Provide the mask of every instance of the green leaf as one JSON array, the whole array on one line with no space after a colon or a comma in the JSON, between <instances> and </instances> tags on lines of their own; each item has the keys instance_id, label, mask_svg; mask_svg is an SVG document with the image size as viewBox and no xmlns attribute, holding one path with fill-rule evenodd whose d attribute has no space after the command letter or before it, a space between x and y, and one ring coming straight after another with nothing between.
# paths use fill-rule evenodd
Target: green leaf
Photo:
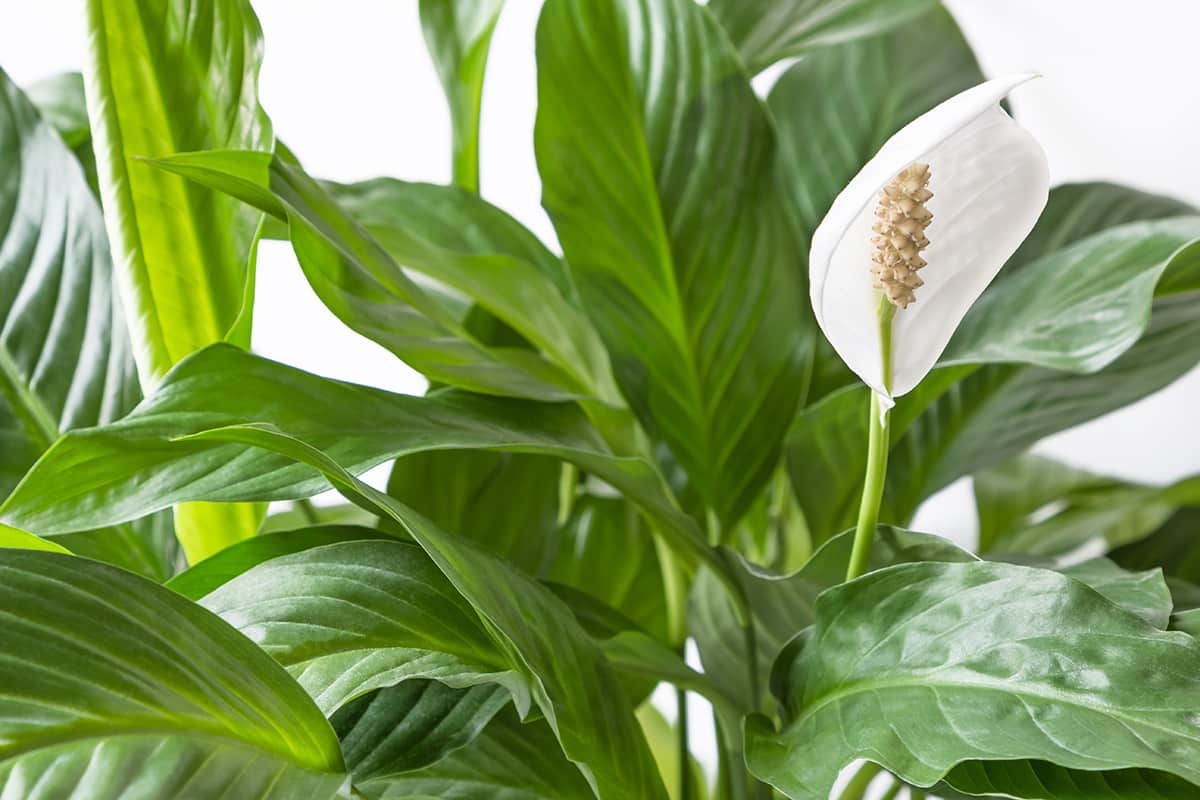
<instances>
[{"instance_id":1,"label":"green leaf","mask_svg":"<svg viewBox=\"0 0 1200 800\"><path fill-rule=\"evenodd\" d=\"M239 346L249 347L249 324L238 326L251 277L248 266L260 215L227 198L148 165L141 160L188 150L241 148L271 150L273 140L270 122L258 103L257 84L262 46L260 26L247 0L88 0L89 54L84 70L99 185L121 294L131 329L134 355L143 388L154 388L173 364L198 349L231 336ZM235 541L253 535L262 516L262 508L180 508L176 531L192 563Z\"/></svg>"},{"instance_id":2,"label":"green leaf","mask_svg":"<svg viewBox=\"0 0 1200 800\"><path fill-rule=\"evenodd\" d=\"M484 75L492 33L503 5L503 0L420 0L420 14L425 40L438 72L450 110L453 153L453 182L469 191L479 192L479 125Z\"/></svg>"},{"instance_id":3,"label":"green leaf","mask_svg":"<svg viewBox=\"0 0 1200 800\"><path fill-rule=\"evenodd\" d=\"M66 72L40 80L26 88L27 97L37 108L43 119L56 130L67 146L74 154L82 167L88 184L94 195L99 196L98 178L82 77L78 72Z\"/></svg>"},{"instance_id":4,"label":"green leaf","mask_svg":"<svg viewBox=\"0 0 1200 800\"><path fill-rule=\"evenodd\" d=\"M0 548L12 548L65 553L70 553L67 549L52 540L42 538L16 528L0 524Z\"/></svg>"},{"instance_id":5,"label":"green leaf","mask_svg":"<svg viewBox=\"0 0 1200 800\"><path fill-rule=\"evenodd\" d=\"M843 581L853 542L853 531L848 531L826 542L801 569L790 575L778 575L733 555L738 577L753 613L756 646L753 685L746 660L742 627L726 592L709 571L702 571L693 583L689 609L690 632L698 647L706 675L731 695L743 711L767 710L767 706L754 704L755 684L760 691L768 685L772 667L780 653L797 634L815 621L814 610L818 595ZM938 536L880 526L877 530L869 567L873 570L896 564L917 561L974 561L976 557Z\"/></svg>"},{"instance_id":6,"label":"green leaf","mask_svg":"<svg viewBox=\"0 0 1200 800\"><path fill-rule=\"evenodd\" d=\"M903 524L925 497L961 477L1020 453L1045 436L1115 410L1172 382L1200 359L1200 329L1195 312L1200 284L1200 250L1189 237L1200 234L1200 218L1130 223L1091 234L1091 222L1115 220L1110 201L1119 188L1092 186L1103 201L1088 202L1091 192L1069 187L1053 190L1045 219L1034 230L1039 240L1060 242L1076 233L1088 236L1052 254L1019 264L1017 273L992 285L963 324L968 332L991 302L989 296L1022 294L1026 276L1041 275L1048 296L1099 264L1137 274L1158 269L1158 258L1168 263L1157 285L1149 323L1141 338L1101 370L1085 375L1033 365L1001 364L936 368L915 391L900 399L892 415L890 468L881 519ZM851 525L864 465L868 396L864 388L852 386L833 393L798 416L788 437L788 460L797 497L817 541ZM1152 202L1130 190L1129 216L1176 208L1171 201ZM1030 354L1018 348L1007 353L991 352L988 357L1018 360ZM1118 266L1104 259L1115 248L1126 256ZM1085 348L1075 352L1080 369L1091 359ZM1141 247L1142 236L1151 232L1158 247ZM1130 339L1114 318L1113 332L1125 343ZM1095 253L1096 259L1079 257L1085 250ZM1046 310L1050 317L1062 310Z\"/></svg>"},{"instance_id":7,"label":"green leaf","mask_svg":"<svg viewBox=\"0 0 1200 800\"><path fill-rule=\"evenodd\" d=\"M595 796L585 779L570 761L563 757L549 725L541 721L523 724L510 709L497 715L480 736L467 747L456 751L427 768L402 775L362 783L356 787L370 800L594 800Z\"/></svg>"},{"instance_id":8,"label":"green leaf","mask_svg":"<svg viewBox=\"0 0 1200 800\"><path fill-rule=\"evenodd\" d=\"M187 153L154 161L156 166L228 193L288 221L291 242L304 273L320 299L348 326L385 347L433 381L487 393L547 400L598 399L599 411L620 401L608 375L607 357L584 317L568 303L554 277L561 274L552 256L512 219L463 189L384 181L337 189L316 182L296 166L263 152ZM525 347L487 346L466 328L472 303L458 291L460 286L547 351L543 354ZM417 282L405 269L427 272L444 283ZM353 196L355 214L338 204L338 196Z\"/></svg>"},{"instance_id":9,"label":"green leaf","mask_svg":"<svg viewBox=\"0 0 1200 800\"><path fill-rule=\"evenodd\" d=\"M1200 643L1184 634L1156 630L1134 615L1121 610L1079 582L1050 571L983 562L959 564L931 563L902 565L877 572L824 593L817 602L817 619L810 639L788 675L791 690L786 725L778 734L760 717L748 725L748 761L754 773L795 798L826 798L840 767L859 757L870 758L913 785L930 786L961 761L1039 759L1077 770L1155 769L1199 782L1200 722L1193 711L1200 686Z\"/></svg>"},{"instance_id":10,"label":"green leaf","mask_svg":"<svg viewBox=\"0 0 1200 800\"><path fill-rule=\"evenodd\" d=\"M1095 772L1067 769L1046 762L1032 761L997 761L993 762L971 762L953 768L944 781L958 791L971 796L996 794L1005 797L1039 800L1189 800L1197 795L1195 786L1172 775L1151 770L1115 770Z\"/></svg>"},{"instance_id":11,"label":"green leaf","mask_svg":"<svg viewBox=\"0 0 1200 800\"><path fill-rule=\"evenodd\" d=\"M417 541L462 596L470 603L515 669L529 681L532 696L555 732L565 754L576 763L600 798L665 798L665 792L655 766L614 673L600 651L569 610L552 592L510 565L485 552L469 540L442 532L411 509L354 477L323 451L268 426L235 425L194 434L187 441L232 441L265 448L317 468L345 497L397 522Z\"/></svg>"},{"instance_id":12,"label":"green leaf","mask_svg":"<svg viewBox=\"0 0 1200 800\"><path fill-rule=\"evenodd\" d=\"M1190 505L1177 511L1149 536L1140 541L1128 544L1113 551L1110 555L1114 561L1127 569L1138 570L1161 568L1168 578L1200 585L1200 509Z\"/></svg>"},{"instance_id":13,"label":"green leaf","mask_svg":"<svg viewBox=\"0 0 1200 800\"><path fill-rule=\"evenodd\" d=\"M331 721L341 741L347 765L357 782L383 779L433 764L448 754L470 743L509 701L509 694L500 686L482 685L464 689L451 688L432 680L410 680L361 697L339 710Z\"/></svg>"},{"instance_id":14,"label":"green leaf","mask_svg":"<svg viewBox=\"0 0 1200 800\"><path fill-rule=\"evenodd\" d=\"M443 530L471 538L494 554L509 560L530 574L541 575L552 561L557 547L558 486L561 464L557 459L545 456L473 450L441 450L410 454L396 460L388 484L388 493L427 518Z\"/></svg>"},{"instance_id":15,"label":"green leaf","mask_svg":"<svg viewBox=\"0 0 1200 800\"><path fill-rule=\"evenodd\" d=\"M187 569L166 582L165 586L189 599L197 601L239 575L262 563L278 557L333 543L374 539L391 539L388 535L376 530L355 525L322 525L313 527L263 534L233 545Z\"/></svg>"},{"instance_id":16,"label":"green leaf","mask_svg":"<svg viewBox=\"0 0 1200 800\"><path fill-rule=\"evenodd\" d=\"M707 789L707 780L702 766L694 756L689 754L686 762L691 772L691 785L694 794L692 798L683 797L679 792L680 782L680 771L683 761L680 756L680 740L678 730L678 723L671 723L651 704L645 703L637 708L637 716L672 800L707 800L709 793Z\"/></svg>"},{"instance_id":17,"label":"green leaf","mask_svg":"<svg viewBox=\"0 0 1200 800\"><path fill-rule=\"evenodd\" d=\"M232 443L177 441L180 437L225 425L266 423L321 447L356 473L395 457L428 450L468 448L545 454L572 462L616 488L655 520L655 532L687 559L705 561L722 570L725 564L705 543L694 523L678 510L657 469L643 460L613 455L574 406L486 397L450 391L420 398L325 379L219 344L196 354L177 367L158 393L126 418L108 427L68 434L53 447L0 509L3 522L43 535L121 522L174 503L195 500L219 501L280 500L307 497L328 487L317 471L280 456ZM84 461L95 466L80 470Z\"/></svg>"},{"instance_id":18,"label":"green leaf","mask_svg":"<svg viewBox=\"0 0 1200 800\"><path fill-rule=\"evenodd\" d=\"M645 426L668 444L701 495L726 524L733 524L759 493L776 464L785 427L803 392L815 329L799 315L808 302L781 196L776 133L735 53L709 13L689 0L592 2L583 0L552 0L544 6L538 29L539 102L535 138L544 199L586 309L609 348L621 387ZM597 87L581 97L579 86Z\"/></svg>"},{"instance_id":19,"label":"green leaf","mask_svg":"<svg viewBox=\"0 0 1200 800\"><path fill-rule=\"evenodd\" d=\"M1025 455L976 474L974 481L980 521L980 550L1014 554L1064 555L1089 542L1102 541L1108 549L1140 540L1161 526L1181 504L1200 501L1200 480L1187 479L1165 487L1135 484L1074 469L1042 457Z\"/></svg>"},{"instance_id":20,"label":"green leaf","mask_svg":"<svg viewBox=\"0 0 1200 800\"><path fill-rule=\"evenodd\" d=\"M0 550L0 612L5 618L6 657L0 661L0 680L6 688L0 703L0 788L24 798L124 797L132 784L147 796L215 796L223 792L245 798L333 798L346 781L337 740L321 714L299 687L256 646L208 612L145 579L96 562L53 553Z\"/></svg>"},{"instance_id":21,"label":"green leaf","mask_svg":"<svg viewBox=\"0 0 1200 800\"><path fill-rule=\"evenodd\" d=\"M313 526L354 526L374 528L379 520L364 510L352 504L344 502L327 505L317 505L306 499L302 498L289 504L289 508L271 513L265 518L259 530L259 535L290 531Z\"/></svg>"},{"instance_id":22,"label":"green leaf","mask_svg":"<svg viewBox=\"0 0 1200 800\"><path fill-rule=\"evenodd\" d=\"M311 548L265 561L223 584L202 599L201 604L243 632L286 668L327 716L369 692L415 678L436 679L458 688L497 683L509 689L523 712L529 708L528 692L473 610L419 546L399 541L347 541Z\"/></svg>"},{"instance_id":23,"label":"green leaf","mask_svg":"<svg viewBox=\"0 0 1200 800\"><path fill-rule=\"evenodd\" d=\"M118 300L112 290L112 268L99 205L90 193L78 163L24 95L0 71L0 160L10 166L0 184L0 389L0 498L7 495L27 470L62 431L110 422L130 411L141 395ZM79 554L115 563L161 580L170 575L176 555L168 520L161 515L124 526L75 535L59 543Z\"/></svg>"},{"instance_id":24,"label":"green leaf","mask_svg":"<svg viewBox=\"0 0 1200 800\"><path fill-rule=\"evenodd\" d=\"M1165 629L1171 617L1172 599L1161 570L1153 569L1137 572L1125 570L1107 558L1098 558L1058 569L1061 573L1087 584L1114 604L1134 613L1156 628Z\"/></svg>"},{"instance_id":25,"label":"green leaf","mask_svg":"<svg viewBox=\"0 0 1200 800\"><path fill-rule=\"evenodd\" d=\"M842 45L886 30L940 5L936 0L795 0L788 2L773 0L712 0L708 6L725 29L752 72L757 72L784 58L804 54L815 48L831 45ZM908 76L903 73L897 73L898 83ZM924 51L936 58L940 55L936 51ZM837 48L827 48L821 55Z\"/></svg>"}]
</instances>

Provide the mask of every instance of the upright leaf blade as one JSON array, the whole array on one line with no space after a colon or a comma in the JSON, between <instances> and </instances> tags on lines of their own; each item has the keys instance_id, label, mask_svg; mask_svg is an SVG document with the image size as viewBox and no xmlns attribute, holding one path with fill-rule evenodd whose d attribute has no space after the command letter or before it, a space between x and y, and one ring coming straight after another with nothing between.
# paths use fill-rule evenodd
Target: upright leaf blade
<instances>
[{"instance_id":1,"label":"upright leaf blade","mask_svg":"<svg viewBox=\"0 0 1200 800\"><path fill-rule=\"evenodd\" d=\"M456 184L470 191L479 192L479 129L483 82L491 37L503 4L503 0L421 0L419 8L422 26L427 46L432 56L449 105L453 148L453 177Z\"/></svg>"},{"instance_id":2,"label":"upright leaf blade","mask_svg":"<svg viewBox=\"0 0 1200 800\"><path fill-rule=\"evenodd\" d=\"M544 199L586 308L608 346L623 390L646 426L667 442L710 507L728 524L735 521L761 489L776 462L782 429L802 394L813 333L797 316L808 301L780 198L776 134L729 42L706 10L687 0L590 2L553 0L544 6L538 30L539 104L535 138ZM577 88L586 82L597 87L584 99Z\"/></svg>"}]
</instances>

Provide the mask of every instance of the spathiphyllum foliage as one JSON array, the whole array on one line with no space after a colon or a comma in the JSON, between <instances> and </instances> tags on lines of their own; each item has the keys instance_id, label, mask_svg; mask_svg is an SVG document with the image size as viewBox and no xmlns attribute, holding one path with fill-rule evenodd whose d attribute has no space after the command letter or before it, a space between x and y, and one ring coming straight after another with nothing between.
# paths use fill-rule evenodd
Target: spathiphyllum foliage
<instances>
[{"instance_id":1,"label":"spathiphyllum foliage","mask_svg":"<svg viewBox=\"0 0 1200 800\"><path fill-rule=\"evenodd\" d=\"M535 33L538 99L533 149L556 242L543 242L488 198L480 114L491 36L504 12L502 0L426 0L411 5L448 103L447 186L382 177L351 185L325 181L278 141L256 91L264 38L249 0L88 0L85 70L21 87L0 73L0 798L93 800L244 798L248 800L762 800L885 797L1184 800L1200 795L1200 482L1139 485L1026 453L1043 438L1152 394L1200 362L1200 212L1177 200L1103 183L1046 187L1042 149L998 103L1026 78L986 79L950 13L936 0L546 0ZM338 319L429 379L420 398L328 379L251 352L255 249L260 237L287 240L311 289ZM907 527L922 500L962 476L973 476L981 534L973 551ZM718 754L698 761L696 714L684 716L690 697L712 705ZM377 76L381 102L402 102L407 76ZM750 79L789 58L764 96ZM388 463L386 492L358 476ZM896 405L883 416L867 414L873 393Z\"/></svg>"}]
</instances>

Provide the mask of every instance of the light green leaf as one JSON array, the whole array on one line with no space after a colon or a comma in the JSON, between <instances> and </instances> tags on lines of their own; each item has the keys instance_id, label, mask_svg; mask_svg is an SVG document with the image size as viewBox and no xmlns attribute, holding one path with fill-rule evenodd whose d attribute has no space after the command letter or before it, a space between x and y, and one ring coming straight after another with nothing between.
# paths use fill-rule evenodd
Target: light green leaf
<instances>
[{"instance_id":1,"label":"light green leaf","mask_svg":"<svg viewBox=\"0 0 1200 800\"><path fill-rule=\"evenodd\" d=\"M595 796L579 771L561 753L550 727L543 721L522 724L513 711L501 711L471 745L456 751L427 768L402 775L362 783L357 788L371 800L594 800Z\"/></svg>"},{"instance_id":2,"label":"light green leaf","mask_svg":"<svg viewBox=\"0 0 1200 800\"><path fill-rule=\"evenodd\" d=\"M1058 569L1061 573L1087 584L1114 604L1134 613L1156 628L1165 629L1171 617L1172 605L1171 595L1160 569L1153 569L1137 572L1125 570L1107 558L1097 558Z\"/></svg>"},{"instance_id":3,"label":"light green leaf","mask_svg":"<svg viewBox=\"0 0 1200 800\"><path fill-rule=\"evenodd\" d=\"M509 696L503 688L493 685L482 685L464 689L452 688L433 680L409 680L355 699L335 714L331 721L341 741L347 765L356 782L375 781L428 766L471 742L509 701Z\"/></svg>"},{"instance_id":4,"label":"light green leaf","mask_svg":"<svg viewBox=\"0 0 1200 800\"><path fill-rule=\"evenodd\" d=\"M802 394L815 331L799 315L808 302L781 196L777 136L737 56L709 13L689 0L592 2L583 0L550 0L544 7L538 29L539 98L535 140L544 198L585 307L607 345L621 386L645 426L668 444L702 497L727 525L733 523L757 496L777 463L782 431ZM595 86L583 97L579 86Z\"/></svg>"},{"instance_id":5,"label":"light green leaf","mask_svg":"<svg viewBox=\"0 0 1200 800\"><path fill-rule=\"evenodd\" d=\"M73 152L83 169L87 182L93 193L98 197L99 191L95 157L93 151L90 124L85 99L83 79L79 72L66 72L37 81L26 88L27 97L37 108L43 119L56 130L67 146Z\"/></svg>"},{"instance_id":6,"label":"light green leaf","mask_svg":"<svg viewBox=\"0 0 1200 800\"><path fill-rule=\"evenodd\" d=\"M284 672L249 641L208 612L145 579L93 561L53 553L0 550L0 612L5 618L6 657L0 661L0 680L6 688L0 703L0 792L24 798L121 797L134 785L147 796L215 796L223 792L245 798L333 798L346 782L336 736L312 702Z\"/></svg>"},{"instance_id":7,"label":"light green leaf","mask_svg":"<svg viewBox=\"0 0 1200 800\"><path fill-rule=\"evenodd\" d=\"M462 448L545 454L572 462L615 487L656 521L655 532L688 560L703 560L722 570L725 564L705 543L694 523L678 510L657 469L643 460L613 455L574 406L485 397L450 391L420 398L325 379L248 354L225 344L197 353L174 370L163 388L131 415L109 427L70 434L59 441L0 510L0 520L43 536L116 523L177 502L278 500L308 497L328 486L317 472L280 456L236 444L174 441L180 437L229 424L267 423L321 447L356 473L392 458L420 451ZM84 462L95 465L84 474L77 466ZM60 479L62 469L72 473L71 480Z\"/></svg>"},{"instance_id":8,"label":"light green leaf","mask_svg":"<svg viewBox=\"0 0 1200 800\"><path fill-rule=\"evenodd\" d=\"M1200 726L1193 702L1200 692L1200 643L1184 634L1158 631L1077 581L1050 571L983 562L907 564L883 570L826 592L817 602L817 619L810 639L788 673L791 692L785 727L777 734L760 717L748 725L748 761L754 773L795 798L826 798L840 767L861 756L876 761L909 783L929 787L961 761L1039 759L1077 770L1154 769L1199 782Z\"/></svg>"},{"instance_id":9,"label":"light green leaf","mask_svg":"<svg viewBox=\"0 0 1200 800\"><path fill-rule=\"evenodd\" d=\"M67 549L54 541L42 538L10 526L0 524L0 548L11 548L35 550L64 553L70 553Z\"/></svg>"},{"instance_id":10,"label":"light green leaf","mask_svg":"<svg viewBox=\"0 0 1200 800\"><path fill-rule=\"evenodd\" d=\"M691 771L691 786L694 794L690 799L680 795L680 771L683 760L680 756L680 738L678 732L678 723L671 723L651 704L645 703L637 708L637 716L672 800L706 800L709 796L706 777L703 767L695 757L689 754L687 761L688 767Z\"/></svg>"},{"instance_id":11,"label":"light green leaf","mask_svg":"<svg viewBox=\"0 0 1200 800\"><path fill-rule=\"evenodd\" d=\"M792 0L786 3L775 0L712 0L708 6L725 29L752 72L757 72L784 58L808 53L811 49L831 45L844 45L857 39L879 33L941 5L935 0ZM896 76L899 82L908 77L901 73Z\"/></svg>"},{"instance_id":12,"label":"light green leaf","mask_svg":"<svg viewBox=\"0 0 1200 800\"><path fill-rule=\"evenodd\" d=\"M420 0L420 14L425 40L436 67L449 105L453 150L452 158L454 182L469 191L479 192L479 125L484 75L492 33L503 5L503 0Z\"/></svg>"},{"instance_id":13,"label":"light green leaf","mask_svg":"<svg viewBox=\"0 0 1200 800\"><path fill-rule=\"evenodd\" d=\"M101 188L122 294L133 325L135 352L144 386L154 387L173 363L201 347L224 339L241 310L247 260L258 216L233 201L138 161L183 151L213 149L272 149L271 124L257 102L257 80L262 47L260 26L246 0L133 0L88 0L90 51L84 71Z\"/></svg>"},{"instance_id":14,"label":"light green leaf","mask_svg":"<svg viewBox=\"0 0 1200 800\"><path fill-rule=\"evenodd\" d=\"M1141 248L1142 235L1148 231L1174 241L1177 247L1157 285L1148 327L1136 342L1101 370L1085 375L1037 366L1006 364L942 367L934 370L915 391L900 399L892 415L890 468L881 519L901 523L910 518L920 501L957 478L989 466L1021 452L1045 436L1115 410L1172 382L1200 359L1200 329L1195 312L1200 286L1200 246L1189 246L1189 235L1200 235L1200 218L1151 222L1145 227L1130 222L1092 234L1092 223L1116 220L1110 201L1120 189L1098 185L1101 200L1088 202L1091 192L1069 187L1053 190L1045 219L1034 231L1039 240L1061 242L1076 234L1092 235L1044 257L1018 263L1017 275L997 281L982 297L1017 292L1028 275L1042 273L1049 295L1053 287L1073 282L1072 271L1087 272L1115 247L1129 256L1119 267L1133 274L1144 272L1168 248ZM836 392L798 415L788 438L789 466L798 499L817 541L851 525L864 465L868 395L864 388L851 386ZM1129 191L1128 215L1175 210L1175 204ZM977 307L963 324L968 331L983 305ZM1017 349L1002 358L1020 359L1028 355ZM1084 249L1093 250L1097 259L1079 259ZM1090 356L1082 350L1076 352L1081 368ZM1129 338L1116 323L1113 328L1125 343Z\"/></svg>"},{"instance_id":15,"label":"light green leaf","mask_svg":"<svg viewBox=\"0 0 1200 800\"><path fill-rule=\"evenodd\" d=\"M257 84L262 46L260 26L247 0L88 0L89 53L84 72L99 185L120 290L130 327L142 387L155 387L171 366L190 353L234 334L237 345L249 347L249 324L237 326L251 276L247 270L260 215L227 198L154 168L140 160L182 151L231 148L271 150L273 139L270 122L258 103ZM180 508L176 531L192 563L235 541L253 535L262 516L262 508Z\"/></svg>"}]
</instances>

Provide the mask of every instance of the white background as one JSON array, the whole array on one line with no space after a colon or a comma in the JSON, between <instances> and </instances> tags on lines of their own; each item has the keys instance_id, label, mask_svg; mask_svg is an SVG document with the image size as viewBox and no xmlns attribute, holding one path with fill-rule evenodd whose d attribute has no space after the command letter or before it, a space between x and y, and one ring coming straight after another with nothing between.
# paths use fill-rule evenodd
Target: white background
<instances>
[{"instance_id":1,"label":"white background","mask_svg":"<svg viewBox=\"0 0 1200 800\"><path fill-rule=\"evenodd\" d=\"M1046 77L1019 89L1012 100L1016 115L1046 146L1054 182L1105 179L1177 196L1200 206L1200 95L1196 35L1200 28L1200 1L1182 0L947 0L989 75L1034 69ZM277 131L315 175L349 181L381 175L440 182L449 180L449 125L440 88L423 46L415 0L255 0L267 41L260 95ZM533 32L540 1L509 0L496 32L485 90L482 152L482 194L552 242L553 232L539 205L539 189L532 148L532 128L536 106ZM343 328L313 297L284 245L268 243L261 258L254 345L262 353L320 373L403 391L420 392L422 380L378 347ZM1163 483L1200 470L1200 372L1194 372L1170 388L1117 413L1052 438L1039 449L1082 466L1132 479ZM81 66L85 40L82 0L0 0L0 64L19 84ZM925 505L916 526L969 542L975 536L969 486L961 482Z\"/></svg>"}]
</instances>

